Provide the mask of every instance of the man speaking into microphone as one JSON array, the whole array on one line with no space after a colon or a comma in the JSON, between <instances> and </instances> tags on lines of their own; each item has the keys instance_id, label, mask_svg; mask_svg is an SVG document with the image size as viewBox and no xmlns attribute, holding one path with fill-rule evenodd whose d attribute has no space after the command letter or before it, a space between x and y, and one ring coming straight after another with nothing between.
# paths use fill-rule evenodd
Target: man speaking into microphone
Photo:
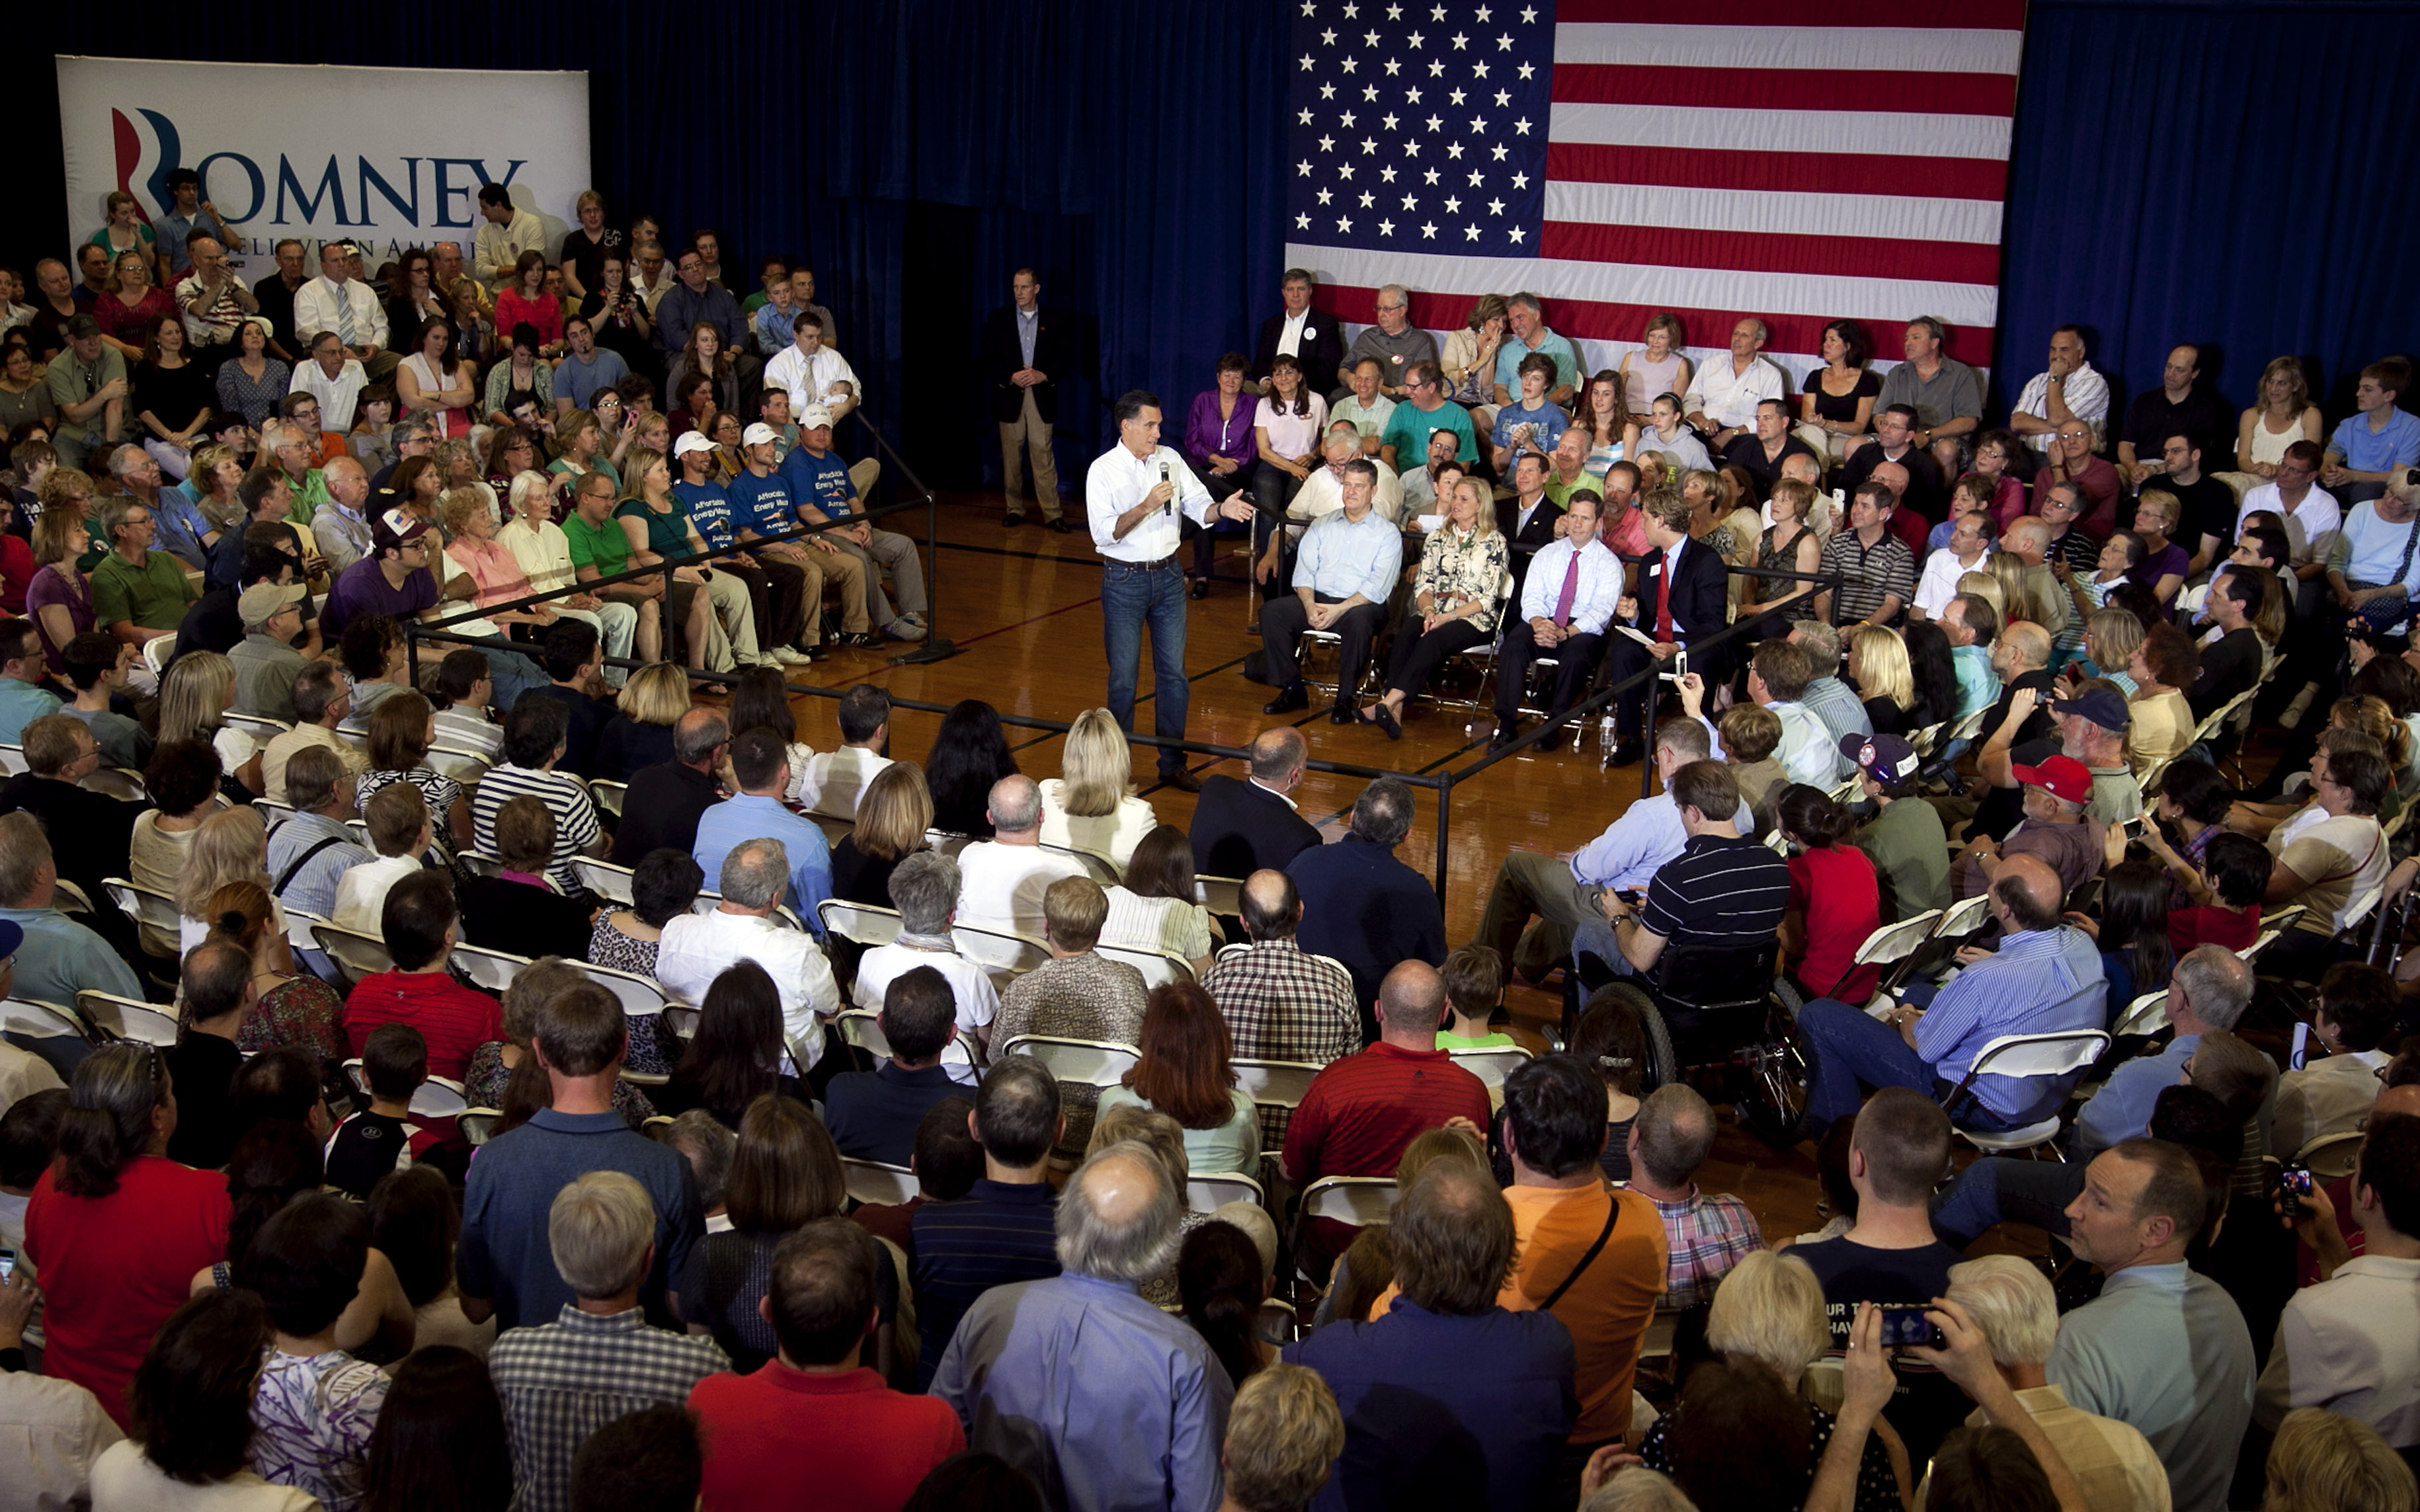
<instances>
[{"instance_id":1,"label":"man speaking into microphone","mask_svg":"<svg viewBox=\"0 0 2420 1512\"><path fill-rule=\"evenodd\" d=\"M1252 518L1253 506L1239 497L1216 504L1177 451L1157 445L1162 417L1157 396L1140 390L1123 393L1112 406L1120 441L1091 464L1086 491L1090 533L1104 562L1101 596L1109 682L1107 705L1122 728L1131 734L1141 632L1147 625L1151 633L1155 676L1155 734L1171 740L1183 738L1190 696L1185 660L1187 595L1176 556L1182 534L1181 515L1206 528L1214 512L1234 521ZM1187 792L1200 792L1200 780L1187 769L1182 749L1161 746L1156 759L1160 781Z\"/></svg>"}]
</instances>

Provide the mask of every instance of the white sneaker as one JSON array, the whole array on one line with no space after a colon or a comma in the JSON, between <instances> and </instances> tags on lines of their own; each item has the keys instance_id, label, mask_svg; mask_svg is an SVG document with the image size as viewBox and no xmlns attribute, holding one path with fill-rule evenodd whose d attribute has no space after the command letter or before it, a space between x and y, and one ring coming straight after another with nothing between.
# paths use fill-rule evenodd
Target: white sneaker
<instances>
[{"instance_id":1,"label":"white sneaker","mask_svg":"<svg viewBox=\"0 0 2420 1512\"><path fill-rule=\"evenodd\" d=\"M737 659L743 667L765 668L779 668L782 664L771 656L762 652L736 656Z\"/></svg>"},{"instance_id":2,"label":"white sneaker","mask_svg":"<svg viewBox=\"0 0 2420 1512\"><path fill-rule=\"evenodd\" d=\"M799 666L811 664L813 659L811 656L790 646L781 645L774 648L771 655L776 661L785 666Z\"/></svg>"}]
</instances>

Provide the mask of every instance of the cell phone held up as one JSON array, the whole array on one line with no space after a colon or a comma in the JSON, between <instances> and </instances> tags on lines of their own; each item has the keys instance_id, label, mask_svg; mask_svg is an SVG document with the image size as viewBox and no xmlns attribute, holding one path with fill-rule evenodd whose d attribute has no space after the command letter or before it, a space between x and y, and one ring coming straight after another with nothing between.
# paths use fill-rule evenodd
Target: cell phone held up
<instances>
[{"instance_id":1,"label":"cell phone held up","mask_svg":"<svg viewBox=\"0 0 2420 1512\"><path fill-rule=\"evenodd\" d=\"M1946 1340L1940 1329L1929 1319L1930 1304L1880 1304L1875 1306L1880 1318L1881 1346L1885 1349L1925 1348L1937 1350L1946 1348Z\"/></svg>"},{"instance_id":2,"label":"cell phone held up","mask_svg":"<svg viewBox=\"0 0 2420 1512\"><path fill-rule=\"evenodd\" d=\"M2282 1164L2279 1175L2277 1192L2283 1214L2289 1220L2299 1220L2307 1212L2305 1200L2314 1192L2314 1177L2311 1168L2302 1161L2288 1161Z\"/></svg>"}]
</instances>

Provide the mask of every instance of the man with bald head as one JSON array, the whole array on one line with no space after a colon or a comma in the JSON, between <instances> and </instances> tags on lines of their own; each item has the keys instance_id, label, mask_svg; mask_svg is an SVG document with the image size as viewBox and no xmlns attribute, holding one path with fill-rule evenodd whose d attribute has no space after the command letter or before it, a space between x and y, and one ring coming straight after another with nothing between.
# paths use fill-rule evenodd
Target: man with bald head
<instances>
[{"instance_id":1,"label":"man with bald head","mask_svg":"<svg viewBox=\"0 0 2420 1512\"><path fill-rule=\"evenodd\" d=\"M672 761L642 768L632 775L610 858L613 864L634 868L656 848L670 847L689 854L694 847L699 818L719 800L717 773L726 757L730 739L728 725L721 712L694 705L682 715L675 726Z\"/></svg>"},{"instance_id":2,"label":"man with bald head","mask_svg":"<svg viewBox=\"0 0 2420 1512\"><path fill-rule=\"evenodd\" d=\"M1199 1332L1140 1298L1140 1285L1170 1271L1175 1259L1185 1192L1146 1145L1125 1140L1094 1154L1077 1170L1057 1203L1055 1219L1059 1276L993 1287L970 1305L943 1352L930 1390L957 1413L971 1450L996 1454L1032 1476L1054 1507L1156 1507L1210 1512L1221 1502L1221 1449L1233 1387Z\"/></svg>"},{"instance_id":3,"label":"man with bald head","mask_svg":"<svg viewBox=\"0 0 2420 1512\"><path fill-rule=\"evenodd\" d=\"M1303 1187L1326 1175L1389 1175L1417 1134L1458 1119L1482 1130L1492 1117L1486 1086L1435 1044L1448 1007L1445 983L1435 968L1419 961L1404 961L1386 974L1375 1001L1378 1039L1359 1052L1330 1063L1315 1077L1288 1125L1280 1165L1288 1180ZM1311 1227L1312 1243L1324 1265L1351 1242L1354 1231L1344 1225L1316 1219Z\"/></svg>"},{"instance_id":4,"label":"man with bald head","mask_svg":"<svg viewBox=\"0 0 2420 1512\"><path fill-rule=\"evenodd\" d=\"M1249 943L1247 949L1223 952L1200 981L1229 1025L1233 1056L1239 1058L1303 1062L1324 1066L1351 1054L1361 1044L1359 1018L1351 976L1339 962L1303 950L1295 936L1304 907L1293 879L1280 870L1264 869L1248 875L1240 889L1241 919ZM1264 1150L1281 1148L1291 1110L1264 1105L1260 1111Z\"/></svg>"},{"instance_id":5,"label":"man with bald head","mask_svg":"<svg viewBox=\"0 0 2420 1512\"><path fill-rule=\"evenodd\" d=\"M1044 895L1052 884L1063 877L1088 877L1090 873L1071 854L1041 848L1039 837L1042 805L1038 785L1032 778L1013 774L995 782L988 796L987 816L994 827L994 839L967 845L958 856L962 880L958 921L998 930L1010 930L1038 938L1044 933Z\"/></svg>"},{"instance_id":6,"label":"man with bald head","mask_svg":"<svg viewBox=\"0 0 2420 1512\"><path fill-rule=\"evenodd\" d=\"M1303 735L1289 725L1264 731L1251 742L1248 779L1219 774L1204 776L1189 830L1197 875L1239 879L1259 869L1283 869L1298 853L1321 843L1318 830L1299 815L1290 795L1302 780L1309 751Z\"/></svg>"},{"instance_id":7,"label":"man with bald head","mask_svg":"<svg viewBox=\"0 0 2420 1512\"><path fill-rule=\"evenodd\" d=\"M311 532L332 578L373 552L373 542L366 506L371 491L367 473L361 461L347 454L327 462L320 471L330 499L310 519Z\"/></svg>"},{"instance_id":8,"label":"man with bald head","mask_svg":"<svg viewBox=\"0 0 2420 1512\"><path fill-rule=\"evenodd\" d=\"M1880 1020L1849 1004L1820 998L1802 1009L1797 1022L1809 1057L1807 1133L1819 1141L1833 1123L1856 1112L1868 1089L1898 1085L1932 1096L1962 1081L1984 1045L1998 1036L2102 1027L2106 1015L2106 985L2096 942L2062 918L2065 890L2056 873L2037 856L2020 854L2002 862L1991 888L1991 911L2004 933L1998 950L1975 961L1937 993L1916 984L1904 991L1905 1003ZM2080 1072L2057 1078L1984 1075L1955 1112L1961 1124L1980 1130L2008 1130L2037 1120L2061 1105Z\"/></svg>"}]
</instances>

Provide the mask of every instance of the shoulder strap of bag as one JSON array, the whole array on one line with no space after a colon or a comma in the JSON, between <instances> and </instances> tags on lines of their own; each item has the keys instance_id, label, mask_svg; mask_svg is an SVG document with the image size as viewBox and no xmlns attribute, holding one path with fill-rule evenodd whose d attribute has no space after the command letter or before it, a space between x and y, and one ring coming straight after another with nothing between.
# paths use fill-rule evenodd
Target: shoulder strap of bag
<instances>
[{"instance_id":1,"label":"shoulder strap of bag","mask_svg":"<svg viewBox=\"0 0 2420 1512\"><path fill-rule=\"evenodd\" d=\"M333 845L348 841L350 835L326 837L316 842L296 857L273 882L271 892L279 897L290 882L312 858Z\"/></svg>"},{"instance_id":2,"label":"shoulder strap of bag","mask_svg":"<svg viewBox=\"0 0 2420 1512\"><path fill-rule=\"evenodd\" d=\"M1616 1226L1621 1209L1617 1194L1608 1189L1608 1213L1603 1229L1572 1271L1548 1297L1539 1304L1539 1311L1549 1311L1580 1277L1606 1245Z\"/></svg>"}]
</instances>

